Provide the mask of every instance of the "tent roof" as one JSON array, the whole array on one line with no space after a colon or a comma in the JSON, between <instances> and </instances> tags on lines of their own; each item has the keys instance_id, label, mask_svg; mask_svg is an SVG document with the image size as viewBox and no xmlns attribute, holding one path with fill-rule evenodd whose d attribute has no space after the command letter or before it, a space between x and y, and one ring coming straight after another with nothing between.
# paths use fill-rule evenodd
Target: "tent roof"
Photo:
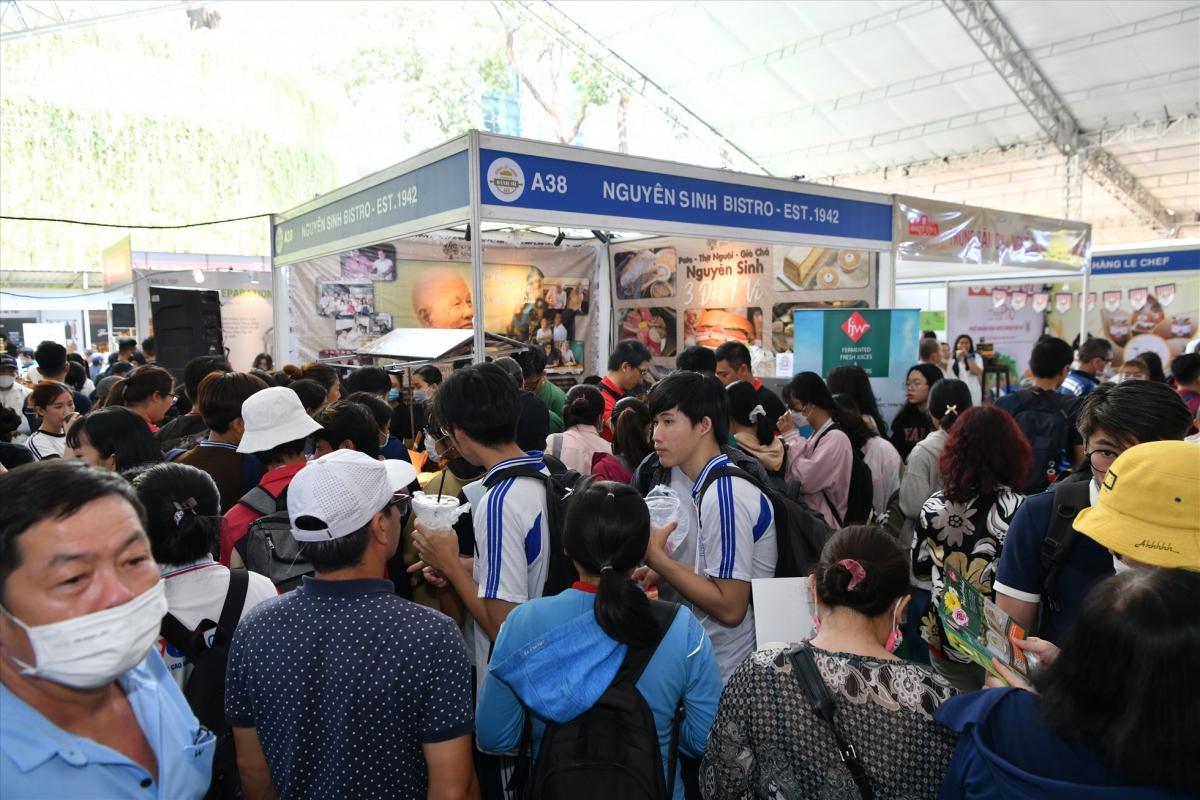
<instances>
[{"instance_id":1,"label":"tent roof","mask_svg":"<svg viewBox=\"0 0 1200 800\"><path fill-rule=\"evenodd\" d=\"M969 0L831 2L826 0L714 2L556 0L553 5L769 173L1059 218L1066 216L1066 159L999 70L954 15L954 9L978 5ZM1149 193L1151 199L1175 214L1179 235L1196 235L1200 217L1200 6L1193 0L994 0L980 5L996 13L1090 144L1100 146ZM1082 219L1093 222L1096 243L1143 241L1167 235L1129 207L1129 193L1105 187L1104 177L1089 169L1082 180Z\"/></svg>"}]
</instances>

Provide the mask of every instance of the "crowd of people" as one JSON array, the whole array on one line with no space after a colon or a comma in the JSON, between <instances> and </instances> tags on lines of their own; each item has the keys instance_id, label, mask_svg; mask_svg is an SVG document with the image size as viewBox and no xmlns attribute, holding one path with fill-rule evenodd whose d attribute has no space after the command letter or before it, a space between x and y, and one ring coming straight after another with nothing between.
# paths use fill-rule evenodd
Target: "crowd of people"
<instances>
[{"instance_id":1,"label":"crowd of people","mask_svg":"<svg viewBox=\"0 0 1200 800\"><path fill-rule=\"evenodd\" d=\"M420 367L410 377L378 366L276 365L265 353L243 372L218 355L192 359L178 381L153 359L153 341L121 343L106 369L45 341L24 359L0 354L0 602L0 795L17 797L298 798L820 798L1185 797L1200 785L1194 741L1200 701L1193 675L1200 656L1200 454L1194 435L1200 407L1200 354L1173 358L1169 377L1140 360L1107 381L1113 348L1101 339L1073 346L1046 336L1033 347L1026 384L994 400L984 389L973 341L961 335L947 353L929 339L906 377L907 402L888 421L861 367L795 374L778 394L754 376L745 344L685 348L666 377L651 379L651 351L637 338L616 343L601 374L564 389L547 378L546 342L488 363ZM946 633L948 576L965 581L1020 628L1005 645L1034 665L1022 676L997 659L985 667ZM814 609L814 634L804 641L758 648L753 581L799 577L795 607Z\"/></svg>"}]
</instances>

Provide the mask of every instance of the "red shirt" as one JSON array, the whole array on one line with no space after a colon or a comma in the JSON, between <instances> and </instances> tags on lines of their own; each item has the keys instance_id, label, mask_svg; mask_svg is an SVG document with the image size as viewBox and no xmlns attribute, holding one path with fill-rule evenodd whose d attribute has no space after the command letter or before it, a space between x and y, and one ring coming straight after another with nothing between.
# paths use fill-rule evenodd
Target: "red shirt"
<instances>
[{"instance_id":1,"label":"red shirt","mask_svg":"<svg viewBox=\"0 0 1200 800\"><path fill-rule=\"evenodd\" d=\"M236 543L246 536L250 524L262 516L242 503L236 503L224 514L221 534L219 563L228 567L230 563L231 554ZM298 471L305 466L305 462L269 470L261 479L259 485L268 491L273 497L277 497L289 484Z\"/></svg>"},{"instance_id":2,"label":"red shirt","mask_svg":"<svg viewBox=\"0 0 1200 800\"><path fill-rule=\"evenodd\" d=\"M606 423L600 433L605 441L611 442L613 438L613 432L610 423L613 408L618 400L625 396L625 392L606 376L602 380L599 388L604 402L604 419Z\"/></svg>"}]
</instances>

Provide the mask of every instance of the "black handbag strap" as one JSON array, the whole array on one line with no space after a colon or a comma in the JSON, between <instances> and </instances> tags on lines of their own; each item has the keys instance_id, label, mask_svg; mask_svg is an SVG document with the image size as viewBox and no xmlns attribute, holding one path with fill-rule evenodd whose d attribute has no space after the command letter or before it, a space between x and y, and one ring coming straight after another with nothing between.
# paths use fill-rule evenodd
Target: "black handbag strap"
<instances>
[{"instance_id":1,"label":"black handbag strap","mask_svg":"<svg viewBox=\"0 0 1200 800\"><path fill-rule=\"evenodd\" d=\"M847 767L856 785L863 800L874 800L873 788L853 745L846 740L836 727L834 717L836 707L835 702L817 667L811 651L805 643L800 643L791 649L788 654L795 674L808 701L813 709L827 724L833 735L840 757Z\"/></svg>"}]
</instances>

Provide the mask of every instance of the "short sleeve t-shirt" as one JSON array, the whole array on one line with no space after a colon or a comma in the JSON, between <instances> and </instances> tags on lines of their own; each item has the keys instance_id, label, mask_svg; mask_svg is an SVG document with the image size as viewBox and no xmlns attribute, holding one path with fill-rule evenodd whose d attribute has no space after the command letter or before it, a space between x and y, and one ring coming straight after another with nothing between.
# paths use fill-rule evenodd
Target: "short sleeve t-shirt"
<instances>
[{"instance_id":1,"label":"short sleeve t-shirt","mask_svg":"<svg viewBox=\"0 0 1200 800\"><path fill-rule=\"evenodd\" d=\"M548 475L548 471L539 454L505 460L494 466L483 478L486 490L473 517L476 546L473 576L478 585L478 598L495 599L517 604L542 596L548 569L547 553L549 545L545 483L531 478L509 478L497 481L494 476L500 471L515 466L528 467ZM481 627L475 625L475 653L479 682L486 673L491 641Z\"/></svg>"},{"instance_id":2,"label":"short sleeve t-shirt","mask_svg":"<svg viewBox=\"0 0 1200 800\"><path fill-rule=\"evenodd\" d=\"M204 620L218 621L229 587L231 570L215 562L210 556L191 564L165 567L160 574L164 580L169 612L191 631ZM166 664L174 681L182 690L191 674L193 663L161 635L157 642L157 650ZM240 617L244 617L252 608L265 600L278 596L278 591L268 577L250 571L246 595ZM210 628L205 633L206 643L211 646L217 628Z\"/></svg>"},{"instance_id":3,"label":"short sleeve t-shirt","mask_svg":"<svg viewBox=\"0 0 1200 800\"><path fill-rule=\"evenodd\" d=\"M713 578L738 580L749 582L753 579L773 577L777 559L776 531L772 504L766 496L748 481L729 476L718 477L701 498L700 490L712 469L733 465L727 456L720 454L706 464L691 489L693 502L698 504L699 532L695 562L696 573ZM755 649L756 640L753 608L749 607L741 624L726 626L696 607L692 609L711 639L723 680L727 680L748 653Z\"/></svg>"},{"instance_id":4,"label":"short sleeve t-shirt","mask_svg":"<svg viewBox=\"0 0 1200 800\"><path fill-rule=\"evenodd\" d=\"M1054 510L1054 493L1050 491L1028 498L1016 514L1008 530L993 586L995 591L1026 602L1039 603L1045 574L1041 564L1041 553ZM1085 534L1077 533L1074 543L1059 573L1058 580L1063 607L1059 612L1046 605L1041 606L1041 620L1037 636L1061 644L1088 593L1100 580L1113 574L1113 560L1110 552ZM1095 486L1093 482L1091 502L1095 503Z\"/></svg>"},{"instance_id":5,"label":"short sleeve t-shirt","mask_svg":"<svg viewBox=\"0 0 1200 800\"><path fill-rule=\"evenodd\" d=\"M449 617L396 596L392 582L380 579L324 580L307 577L297 590L255 606L239 625L230 652L226 692L226 718L233 727L255 727L279 798L333 797L425 799L429 776L421 745L446 741L472 733L475 728L467 654L461 635Z\"/></svg>"}]
</instances>

